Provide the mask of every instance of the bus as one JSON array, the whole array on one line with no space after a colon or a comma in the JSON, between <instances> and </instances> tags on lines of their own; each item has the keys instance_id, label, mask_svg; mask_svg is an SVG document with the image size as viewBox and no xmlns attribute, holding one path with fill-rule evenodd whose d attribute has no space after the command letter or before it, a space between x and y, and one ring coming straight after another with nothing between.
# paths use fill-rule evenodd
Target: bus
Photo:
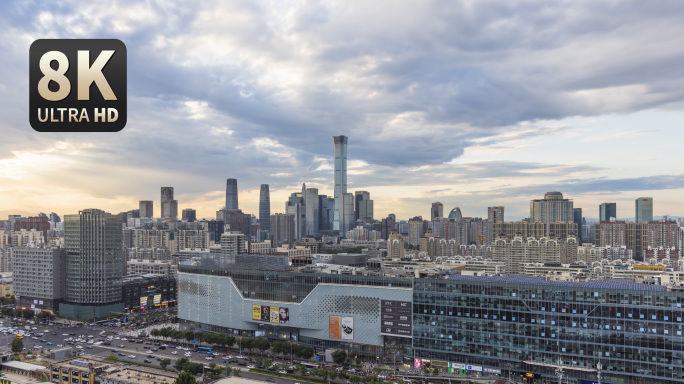
<instances>
[{"instance_id":1,"label":"bus","mask_svg":"<svg viewBox=\"0 0 684 384\"><path fill-rule=\"evenodd\" d=\"M213 353L213 349L210 347L196 347L195 352L200 353L204 353L209 354Z\"/></svg>"}]
</instances>

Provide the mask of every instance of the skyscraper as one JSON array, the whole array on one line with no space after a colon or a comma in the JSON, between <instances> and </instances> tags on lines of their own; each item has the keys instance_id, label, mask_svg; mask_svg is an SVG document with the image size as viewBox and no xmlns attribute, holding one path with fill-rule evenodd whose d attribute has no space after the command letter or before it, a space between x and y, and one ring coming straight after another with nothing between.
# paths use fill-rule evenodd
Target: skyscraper
<instances>
[{"instance_id":1,"label":"skyscraper","mask_svg":"<svg viewBox=\"0 0 684 384\"><path fill-rule=\"evenodd\" d=\"M433 202L431 208L431 221L433 221L437 218L439 218L443 217L443 204L440 202Z\"/></svg>"},{"instance_id":2,"label":"skyscraper","mask_svg":"<svg viewBox=\"0 0 684 384\"><path fill-rule=\"evenodd\" d=\"M355 191L355 220L362 220L366 218L373 219L373 200L370 199L370 193L366 191Z\"/></svg>"},{"instance_id":3,"label":"skyscraper","mask_svg":"<svg viewBox=\"0 0 684 384\"><path fill-rule=\"evenodd\" d=\"M639 223L653 221L653 197L641 197L635 200L635 214L636 222Z\"/></svg>"},{"instance_id":4,"label":"skyscraper","mask_svg":"<svg viewBox=\"0 0 684 384\"><path fill-rule=\"evenodd\" d=\"M544 199L536 199L531 201L530 206L530 222L541 222L549 224L560 221L565 222L573 222L573 201L568 199L564 199L562 192L547 192L544 197Z\"/></svg>"},{"instance_id":5,"label":"skyscraper","mask_svg":"<svg viewBox=\"0 0 684 384\"><path fill-rule=\"evenodd\" d=\"M354 205L354 195L350 193L342 193L342 201L340 209L341 220L340 221L340 236L345 237L347 231L353 229L355 220Z\"/></svg>"},{"instance_id":6,"label":"skyscraper","mask_svg":"<svg viewBox=\"0 0 684 384\"><path fill-rule=\"evenodd\" d=\"M177 200L174 200L174 187L161 187L161 218L168 218L177 219L178 213L178 204Z\"/></svg>"},{"instance_id":7,"label":"skyscraper","mask_svg":"<svg viewBox=\"0 0 684 384\"><path fill-rule=\"evenodd\" d=\"M227 179L226 188L226 197L225 208L229 210L235 210L239 209L238 206L238 200L237 179Z\"/></svg>"},{"instance_id":8,"label":"skyscraper","mask_svg":"<svg viewBox=\"0 0 684 384\"><path fill-rule=\"evenodd\" d=\"M573 220L577 226L577 236L580 241L584 238L583 231L583 225L582 208L574 208L573 211Z\"/></svg>"},{"instance_id":9,"label":"skyscraper","mask_svg":"<svg viewBox=\"0 0 684 384\"><path fill-rule=\"evenodd\" d=\"M488 219L491 223L495 223L504 222L504 207L502 206L494 206L492 207L488 207Z\"/></svg>"},{"instance_id":10,"label":"skyscraper","mask_svg":"<svg viewBox=\"0 0 684 384\"><path fill-rule=\"evenodd\" d=\"M143 200L142 199L139 203L139 214L141 218L152 218L153 216L153 201Z\"/></svg>"},{"instance_id":11,"label":"skyscraper","mask_svg":"<svg viewBox=\"0 0 684 384\"><path fill-rule=\"evenodd\" d=\"M338 230L344 236L342 220L344 220L342 211L343 209L342 195L347 193L347 150L348 138L345 136L333 136L334 154L334 199L335 203L333 225L333 230Z\"/></svg>"},{"instance_id":12,"label":"skyscraper","mask_svg":"<svg viewBox=\"0 0 684 384\"><path fill-rule=\"evenodd\" d=\"M309 188L305 190L304 198L305 214L305 228L304 237L316 237L320 235L320 215L319 206L318 189L314 188Z\"/></svg>"},{"instance_id":13,"label":"skyscraper","mask_svg":"<svg viewBox=\"0 0 684 384\"><path fill-rule=\"evenodd\" d=\"M111 316L113 312L123 312L124 308L122 297L123 264L122 255L122 227L120 217L110 214L98 209L85 209L74 215L65 215L65 233L66 265L67 276L66 280L65 303L60 303L60 315L64 317L86 320Z\"/></svg>"},{"instance_id":14,"label":"skyscraper","mask_svg":"<svg viewBox=\"0 0 684 384\"><path fill-rule=\"evenodd\" d=\"M606 221L610 221L611 218L616 218L616 203L602 203L599 207L599 221L602 222Z\"/></svg>"},{"instance_id":15,"label":"skyscraper","mask_svg":"<svg viewBox=\"0 0 684 384\"><path fill-rule=\"evenodd\" d=\"M269 184L261 184L260 190L259 213L259 221L263 230L270 231L270 199Z\"/></svg>"}]
</instances>

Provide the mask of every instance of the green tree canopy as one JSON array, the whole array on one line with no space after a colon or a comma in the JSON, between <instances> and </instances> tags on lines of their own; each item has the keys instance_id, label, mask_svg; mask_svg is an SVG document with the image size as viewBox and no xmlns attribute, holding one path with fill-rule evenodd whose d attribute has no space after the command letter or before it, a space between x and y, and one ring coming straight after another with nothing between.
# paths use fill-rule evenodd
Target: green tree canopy
<instances>
[{"instance_id":1,"label":"green tree canopy","mask_svg":"<svg viewBox=\"0 0 684 384\"><path fill-rule=\"evenodd\" d=\"M22 339L16 338L12 341L11 346L11 351L15 353L18 353L22 351L24 347L24 345Z\"/></svg>"},{"instance_id":2,"label":"green tree canopy","mask_svg":"<svg viewBox=\"0 0 684 384\"><path fill-rule=\"evenodd\" d=\"M162 368L166 369L167 366L170 365L171 361L169 358L163 358L159 363L159 364Z\"/></svg>"},{"instance_id":3,"label":"green tree canopy","mask_svg":"<svg viewBox=\"0 0 684 384\"><path fill-rule=\"evenodd\" d=\"M346 351L342 350L337 350L332 353L332 355L333 361L338 364L342 364L346 361L347 357L347 355Z\"/></svg>"},{"instance_id":4,"label":"green tree canopy","mask_svg":"<svg viewBox=\"0 0 684 384\"><path fill-rule=\"evenodd\" d=\"M186 371L180 373L178 377L174 382L174 384L197 384L197 382L194 376L190 373Z\"/></svg>"}]
</instances>

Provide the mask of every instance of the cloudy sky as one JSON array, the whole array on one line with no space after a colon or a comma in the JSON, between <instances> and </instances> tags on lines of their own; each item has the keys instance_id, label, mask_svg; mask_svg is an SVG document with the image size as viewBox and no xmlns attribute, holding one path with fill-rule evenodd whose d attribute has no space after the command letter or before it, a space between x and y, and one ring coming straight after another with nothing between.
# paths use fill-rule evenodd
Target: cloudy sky
<instances>
[{"instance_id":1,"label":"cloudy sky","mask_svg":"<svg viewBox=\"0 0 684 384\"><path fill-rule=\"evenodd\" d=\"M155 214L159 214L160 186L174 186L180 209L195 208L201 217L212 217L224 203L225 178L238 178L240 209L257 214L260 183L270 184L272 212L282 212L287 196L305 184L331 196L333 188L331 135L349 136L349 191L368 190L375 201L376 219L393 212L400 218L429 214L430 202L441 201L447 212L458 205L465 216L486 216L487 206L505 205L507 220L529 216L529 200L559 189L590 217L597 217L600 202L617 202L618 217L634 217L634 198L653 196L655 215L683 215L684 155L684 1L394 1L365 2L281 1L134 1L78 2L2 1L0 5L0 213L75 213L80 209L94 207L116 212L137 208L139 199L155 200ZM118 133L37 133L28 123L28 51L32 41L47 38L119 38L128 48L128 124Z\"/></svg>"}]
</instances>

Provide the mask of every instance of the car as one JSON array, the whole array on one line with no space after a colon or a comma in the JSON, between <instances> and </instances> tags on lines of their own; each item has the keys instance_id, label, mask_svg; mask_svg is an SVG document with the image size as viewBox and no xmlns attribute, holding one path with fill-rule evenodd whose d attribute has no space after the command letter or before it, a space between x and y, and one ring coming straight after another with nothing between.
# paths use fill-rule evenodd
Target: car
<instances>
[{"instance_id":1,"label":"car","mask_svg":"<svg viewBox=\"0 0 684 384\"><path fill-rule=\"evenodd\" d=\"M206 360L210 361L213 360L213 357L209 356L205 357L205 361Z\"/></svg>"},{"instance_id":2,"label":"car","mask_svg":"<svg viewBox=\"0 0 684 384\"><path fill-rule=\"evenodd\" d=\"M249 369L255 369L255 366L254 365L250 365L246 367Z\"/></svg>"},{"instance_id":3,"label":"car","mask_svg":"<svg viewBox=\"0 0 684 384\"><path fill-rule=\"evenodd\" d=\"M78 348L76 349L82 350L83 348L84 347L79 345L75 347Z\"/></svg>"},{"instance_id":4,"label":"car","mask_svg":"<svg viewBox=\"0 0 684 384\"><path fill-rule=\"evenodd\" d=\"M51 342L46 342L46 345L53 345L53 343Z\"/></svg>"},{"instance_id":5,"label":"car","mask_svg":"<svg viewBox=\"0 0 684 384\"><path fill-rule=\"evenodd\" d=\"M152 358L156 357L152 354L148 354L147 357Z\"/></svg>"},{"instance_id":6,"label":"car","mask_svg":"<svg viewBox=\"0 0 684 384\"><path fill-rule=\"evenodd\" d=\"M57 347L59 348L61 348L65 345L61 344L58 344Z\"/></svg>"},{"instance_id":7,"label":"car","mask_svg":"<svg viewBox=\"0 0 684 384\"><path fill-rule=\"evenodd\" d=\"M172 345L169 345L168 348L175 349L176 347Z\"/></svg>"},{"instance_id":8,"label":"car","mask_svg":"<svg viewBox=\"0 0 684 384\"><path fill-rule=\"evenodd\" d=\"M160 345L158 349L161 350L165 350L166 348L163 344L161 347Z\"/></svg>"},{"instance_id":9,"label":"car","mask_svg":"<svg viewBox=\"0 0 684 384\"><path fill-rule=\"evenodd\" d=\"M157 352L157 349L156 348L152 348L151 351L156 352Z\"/></svg>"},{"instance_id":10,"label":"car","mask_svg":"<svg viewBox=\"0 0 684 384\"><path fill-rule=\"evenodd\" d=\"M234 359L230 359L229 361L228 359L228 363L238 363L238 360Z\"/></svg>"},{"instance_id":11,"label":"car","mask_svg":"<svg viewBox=\"0 0 684 384\"><path fill-rule=\"evenodd\" d=\"M124 348L124 345L122 344L118 346L120 347L118 348Z\"/></svg>"},{"instance_id":12,"label":"car","mask_svg":"<svg viewBox=\"0 0 684 384\"><path fill-rule=\"evenodd\" d=\"M55 332L51 332L51 335L57 335L57 333Z\"/></svg>"},{"instance_id":13,"label":"car","mask_svg":"<svg viewBox=\"0 0 684 384\"><path fill-rule=\"evenodd\" d=\"M174 350L174 351L171 352L171 354L176 355L178 354L178 352Z\"/></svg>"},{"instance_id":14,"label":"car","mask_svg":"<svg viewBox=\"0 0 684 384\"><path fill-rule=\"evenodd\" d=\"M113 349L112 352L113 353L115 353L120 352L116 349Z\"/></svg>"},{"instance_id":15,"label":"car","mask_svg":"<svg viewBox=\"0 0 684 384\"><path fill-rule=\"evenodd\" d=\"M161 361L163 359L161 357L157 357L156 359L157 361Z\"/></svg>"},{"instance_id":16,"label":"car","mask_svg":"<svg viewBox=\"0 0 684 384\"><path fill-rule=\"evenodd\" d=\"M87 346L88 349L92 349L93 347L90 345Z\"/></svg>"},{"instance_id":17,"label":"car","mask_svg":"<svg viewBox=\"0 0 684 384\"><path fill-rule=\"evenodd\" d=\"M237 363L239 364L237 365L243 366L247 366L247 362L243 361L241 361Z\"/></svg>"},{"instance_id":18,"label":"car","mask_svg":"<svg viewBox=\"0 0 684 384\"><path fill-rule=\"evenodd\" d=\"M124 353L119 352L118 355L119 356L126 356L126 354Z\"/></svg>"},{"instance_id":19,"label":"car","mask_svg":"<svg viewBox=\"0 0 684 384\"><path fill-rule=\"evenodd\" d=\"M127 357L131 359L135 359L137 357L134 355L128 355Z\"/></svg>"},{"instance_id":20,"label":"car","mask_svg":"<svg viewBox=\"0 0 684 384\"><path fill-rule=\"evenodd\" d=\"M152 361L148 359L145 359L144 362L147 363L152 363Z\"/></svg>"},{"instance_id":21,"label":"car","mask_svg":"<svg viewBox=\"0 0 684 384\"><path fill-rule=\"evenodd\" d=\"M285 374L288 373L284 370L281 370L277 372L281 374Z\"/></svg>"},{"instance_id":22,"label":"car","mask_svg":"<svg viewBox=\"0 0 684 384\"><path fill-rule=\"evenodd\" d=\"M275 380L271 378L267 378L266 381L268 382L275 383Z\"/></svg>"}]
</instances>

